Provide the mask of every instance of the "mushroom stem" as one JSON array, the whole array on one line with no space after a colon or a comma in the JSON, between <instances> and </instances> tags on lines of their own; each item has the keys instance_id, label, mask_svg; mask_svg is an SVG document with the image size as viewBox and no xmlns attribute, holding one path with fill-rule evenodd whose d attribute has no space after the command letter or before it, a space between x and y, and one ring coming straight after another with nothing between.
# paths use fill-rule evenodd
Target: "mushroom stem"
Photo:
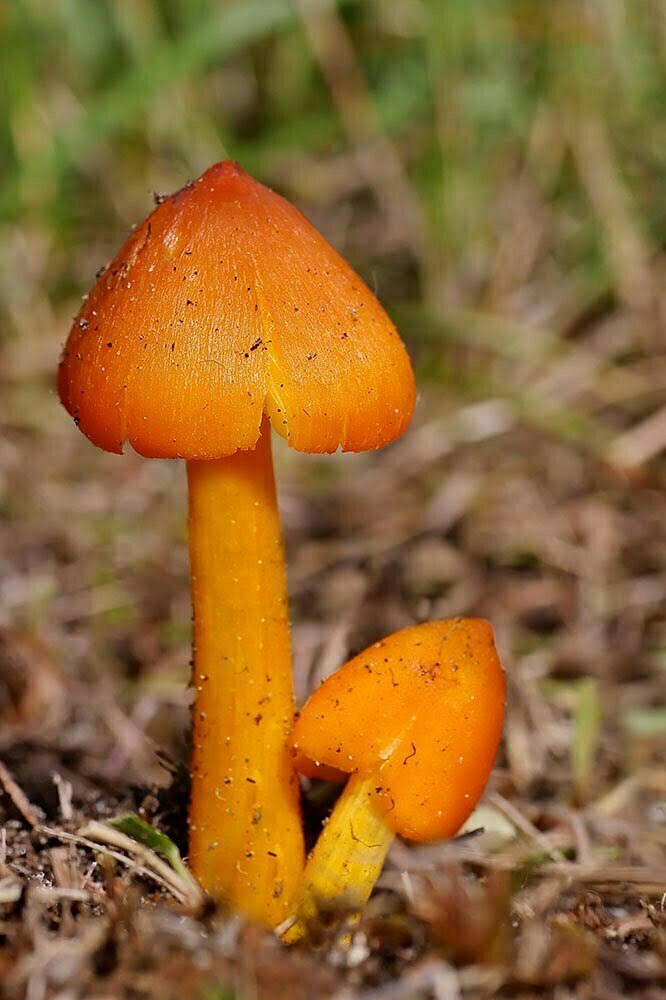
<instances>
[{"instance_id":1,"label":"mushroom stem","mask_svg":"<svg viewBox=\"0 0 666 1000\"><path fill-rule=\"evenodd\" d=\"M296 920L283 935L284 944L293 944L309 934L326 915L356 915L367 901L378 878L394 835L373 801L377 776L367 776L356 773L350 777L328 820L308 860L296 909Z\"/></svg>"},{"instance_id":2,"label":"mushroom stem","mask_svg":"<svg viewBox=\"0 0 666 1000\"><path fill-rule=\"evenodd\" d=\"M293 697L285 561L271 455L270 428L265 418L259 440L253 451L240 451L225 459L188 462L190 562L194 621L192 789L189 816L191 869L207 891L225 898L236 910L273 927L291 911L303 868L303 843L300 820L298 783L286 744L293 717Z\"/></svg>"}]
</instances>

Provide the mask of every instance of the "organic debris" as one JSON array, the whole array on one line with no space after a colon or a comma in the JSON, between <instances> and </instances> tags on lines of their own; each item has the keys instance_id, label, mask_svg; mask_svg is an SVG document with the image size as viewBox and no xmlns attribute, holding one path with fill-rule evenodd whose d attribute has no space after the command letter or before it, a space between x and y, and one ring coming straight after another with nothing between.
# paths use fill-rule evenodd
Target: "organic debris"
<instances>
[{"instance_id":1,"label":"organic debris","mask_svg":"<svg viewBox=\"0 0 666 1000\"><path fill-rule=\"evenodd\" d=\"M8 81L0 107L4 173L0 257L0 993L9 1000L313 1000L663 1000L666 989L666 488L664 216L664 36L658 0L537 3L243 1L100 3L9 3L0 46ZM298 701L354 653L395 630L428 619L475 615L491 620L510 685L503 746L483 806L453 843L418 847L397 842L348 949L331 933L314 956L193 897L134 843L110 844L108 822L131 812L184 852L191 628L182 467L102 455L85 443L57 403L52 382L62 342L95 269L145 213L149 190L169 191L224 153L223 144L246 168L299 205L378 293L410 348L421 396L414 423L400 441L376 454L316 459L277 448L276 468L287 539ZM309 788L305 806L309 844L335 798L330 786Z\"/></svg>"}]
</instances>

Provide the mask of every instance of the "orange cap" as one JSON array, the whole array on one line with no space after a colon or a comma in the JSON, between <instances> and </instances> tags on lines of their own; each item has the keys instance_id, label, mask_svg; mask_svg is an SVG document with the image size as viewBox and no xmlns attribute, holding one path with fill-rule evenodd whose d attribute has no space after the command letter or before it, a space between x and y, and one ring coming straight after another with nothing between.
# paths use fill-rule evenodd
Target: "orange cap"
<instances>
[{"instance_id":1,"label":"orange cap","mask_svg":"<svg viewBox=\"0 0 666 1000\"><path fill-rule=\"evenodd\" d=\"M501 737L505 699L505 680L489 623L479 619L457 619L449 621L428 623L404 629L374 644L330 676L310 698L293 727L292 742L298 768L312 775L312 768L303 767L304 758L341 771L366 773L376 776L375 800L389 826L400 835L419 841L453 836L473 810L487 782Z\"/></svg>"},{"instance_id":2,"label":"orange cap","mask_svg":"<svg viewBox=\"0 0 666 1000\"><path fill-rule=\"evenodd\" d=\"M63 353L58 384L60 398L83 432L99 447L120 453L126 440L143 456L214 459L256 446L263 412L293 447L306 452L358 451L380 447L398 437L408 425L414 406L414 378L407 353L390 319L361 279L292 205L248 176L237 164L227 161L212 166L200 179L161 201L100 276L75 321Z\"/></svg>"}]
</instances>

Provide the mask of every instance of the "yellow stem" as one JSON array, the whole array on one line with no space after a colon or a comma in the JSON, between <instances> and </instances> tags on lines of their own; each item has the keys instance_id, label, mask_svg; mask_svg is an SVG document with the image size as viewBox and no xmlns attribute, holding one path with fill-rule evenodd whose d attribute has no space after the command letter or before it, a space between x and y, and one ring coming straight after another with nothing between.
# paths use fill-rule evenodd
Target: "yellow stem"
<instances>
[{"instance_id":1,"label":"yellow stem","mask_svg":"<svg viewBox=\"0 0 666 1000\"><path fill-rule=\"evenodd\" d=\"M285 561L273 471L269 426L266 420L256 448L216 461L188 461L190 563L194 622L192 791L190 805L189 865L206 890L227 900L233 908L272 927L293 910L296 889L302 877L304 854L300 817L298 784L286 743L293 718L293 697Z\"/></svg>"},{"instance_id":2,"label":"yellow stem","mask_svg":"<svg viewBox=\"0 0 666 1000\"><path fill-rule=\"evenodd\" d=\"M309 934L323 917L357 914L367 901L380 873L394 835L381 816L372 800L376 778L356 774L350 778L335 806L308 860L296 910L296 922L284 933L283 940L286 944L293 944Z\"/></svg>"}]
</instances>

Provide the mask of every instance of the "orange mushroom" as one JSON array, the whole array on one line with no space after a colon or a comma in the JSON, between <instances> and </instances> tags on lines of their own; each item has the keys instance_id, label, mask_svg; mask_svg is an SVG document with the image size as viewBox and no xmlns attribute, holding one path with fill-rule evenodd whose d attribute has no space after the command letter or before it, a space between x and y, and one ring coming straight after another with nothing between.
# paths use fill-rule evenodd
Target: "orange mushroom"
<instances>
[{"instance_id":1,"label":"orange mushroom","mask_svg":"<svg viewBox=\"0 0 666 1000\"><path fill-rule=\"evenodd\" d=\"M501 736L505 699L505 679L488 622L478 619L457 619L411 626L374 644L330 676L310 698L297 720L291 738L297 768L311 775L321 766L351 775L308 861L294 923L285 934L285 941L291 944L307 934L322 913L357 913L370 895L395 834L420 842L453 836L469 816L487 784Z\"/></svg>"},{"instance_id":2,"label":"orange mushroom","mask_svg":"<svg viewBox=\"0 0 666 1000\"><path fill-rule=\"evenodd\" d=\"M240 910L273 926L289 912L304 863L297 783L286 744L293 713L293 703L285 565L272 465L269 424L296 449L310 452L357 451L380 447L403 433L414 406L414 380L407 353L392 323L363 282L292 205L249 177L234 163L223 161L158 205L101 275L74 322L61 361L58 386L62 402L86 436L97 446L120 454L126 441L142 456L188 460L189 526L195 649L190 864L205 889L223 895Z\"/></svg>"}]
</instances>

